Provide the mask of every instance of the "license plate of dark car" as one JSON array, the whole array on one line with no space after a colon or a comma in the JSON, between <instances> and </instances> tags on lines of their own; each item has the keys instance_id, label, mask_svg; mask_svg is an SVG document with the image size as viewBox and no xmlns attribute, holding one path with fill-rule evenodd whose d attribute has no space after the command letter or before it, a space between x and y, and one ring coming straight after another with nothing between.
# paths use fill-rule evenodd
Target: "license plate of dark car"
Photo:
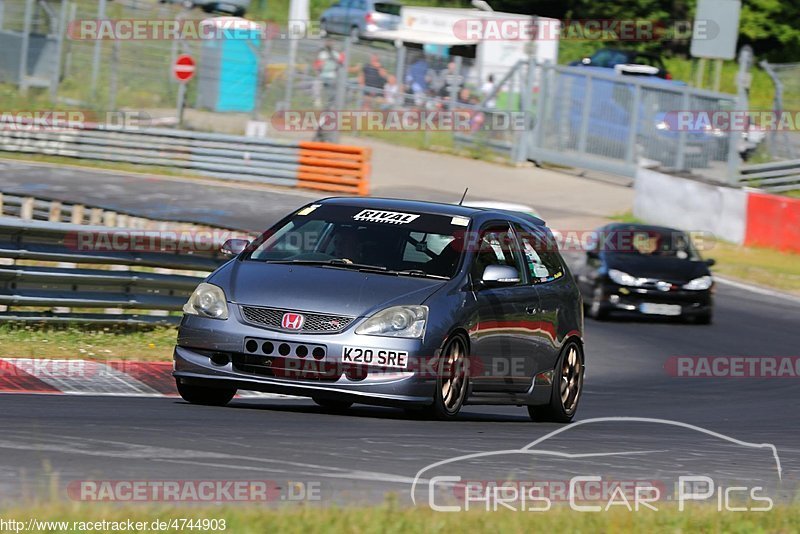
<instances>
[{"instance_id":1,"label":"license plate of dark car","mask_svg":"<svg viewBox=\"0 0 800 534\"><path fill-rule=\"evenodd\" d=\"M663 304L653 303L644 303L640 305L640 311L645 314L675 316L682 314L680 305Z\"/></svg>"}]
</instances>

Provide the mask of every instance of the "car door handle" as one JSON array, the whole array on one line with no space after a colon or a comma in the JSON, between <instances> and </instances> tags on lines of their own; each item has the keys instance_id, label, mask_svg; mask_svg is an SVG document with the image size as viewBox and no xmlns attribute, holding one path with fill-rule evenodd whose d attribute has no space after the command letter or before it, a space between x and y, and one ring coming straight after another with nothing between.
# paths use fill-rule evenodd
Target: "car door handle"
<instances>
[{"instance_id":1,"label":"car door handle","mask_svg":"<svg viewBox=\"0 0 800 534\"><path fill-rule=\"evenodd\" d=\"M537 313L537 311L538 311L536 306L528 306L525 308L525 312L530 315L533 315Z\"/></svg>"}]
</instances>

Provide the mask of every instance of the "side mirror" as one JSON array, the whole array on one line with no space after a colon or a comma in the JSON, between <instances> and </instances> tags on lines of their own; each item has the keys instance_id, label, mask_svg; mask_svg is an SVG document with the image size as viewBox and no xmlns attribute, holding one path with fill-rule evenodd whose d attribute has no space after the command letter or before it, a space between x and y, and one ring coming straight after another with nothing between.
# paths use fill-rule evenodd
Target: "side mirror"
<instances>
[{"instance_id":1,"label":"side mirror","mask_svg":"<svg viewBox=\"0 0 800 534\"><path fill-rule=\"evenodd\" d=\"M242 252L249 246L250 242L244 239L237 239L229 239L224 242L220 250L223 255L227 257L233 257L238 256Z\"/></svg>"},{"instance_id":2,"label":"side mirror","mask_svg":"<svg viewBox=\"0 0 800 534\"><path fill-rule=\"evenodd\" d=\"M716 262L714 259L710 259L710 258L705 260L705 264L710 267L716 264Z\"/></svg>"},{"instance_id":3,"label":"side mirror","mask_svg":"<svg viewBox=\"0 0 800 534\"><path fill-rule=\"evenodd\" d=\"M495 287L507 285L513 285L520 282L520 276L518 271L513 267L501 265L488 265L484 271L481 280L481 285L485 287Z\"/></svg>"}]
</instances>

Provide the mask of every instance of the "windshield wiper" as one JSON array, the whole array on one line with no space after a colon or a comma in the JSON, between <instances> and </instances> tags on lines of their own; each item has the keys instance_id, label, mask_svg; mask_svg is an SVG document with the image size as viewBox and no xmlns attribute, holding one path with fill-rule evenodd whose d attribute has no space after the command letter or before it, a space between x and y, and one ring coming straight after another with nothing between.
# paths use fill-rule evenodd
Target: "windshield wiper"
<instances>
[{"instance_id":1,"label":"windshield wiper","mask_svg":"<svg viewBox=\"0 0 800 534\"><path fill-rule=\"evenodd\" d=\"M364 271L390 272L386 267L377 265L355 263L342 259L318 260L289 260L267 260L266 263L275 264L291 264L308 265L327 266Z\"/></svg>"},{"instance_id":2,"label":"windshield wiper","mask_svg":"<svg viewBox=\"0 0 800 534\"><path fill-rule=\"evenodd\" d=\"M419 269L407 269L409 270L391 271L394 273L401 275L421 277L439 279L445 280L449 280L450 278L446 276L431 274L423 270Z\"/></svg>"}]
</instances>

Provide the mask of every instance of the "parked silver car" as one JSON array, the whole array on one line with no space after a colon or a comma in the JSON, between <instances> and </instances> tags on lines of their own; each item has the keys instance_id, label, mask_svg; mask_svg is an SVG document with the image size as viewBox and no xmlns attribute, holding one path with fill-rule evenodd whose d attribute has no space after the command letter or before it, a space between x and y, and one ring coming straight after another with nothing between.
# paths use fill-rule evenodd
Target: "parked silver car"
<instances>
[{"instance_id":1,"label":"parked silver car","mask_svg":"<svg viewBox=\"0 0 800 534\"><path fill-rule=\"evenodd\" d=\"M174 354L177 388L182 397L193 404L226 405L239 389L305 396L330 409L345 409L355 402L425 409L438 419L454 418L464 404L506 404L527 406L532 419L568 422L574 416L581 394L584 374L583 319L579 291L556 247L551 231L538 218L518 212L393 199L333 198L311 203L283 219L252 243L231 239L222 249L236 256L201 283L186 304Z\"/></svg>"},{"instance_id":2,"label":"parked silver car","mask_svg":"<svg viewBox=\"0 0 800 534\"><path fill-rule=\"evenodd\" d=\"M394 30L399 27L401 20L400 15L402 4L391 0L342 0L331 6L323 12L320 18L320 28L325 33L333 33L349 35L356 39L363 37L368 38L373 37L375 31Z\"/></svg>"}]
</instances>

